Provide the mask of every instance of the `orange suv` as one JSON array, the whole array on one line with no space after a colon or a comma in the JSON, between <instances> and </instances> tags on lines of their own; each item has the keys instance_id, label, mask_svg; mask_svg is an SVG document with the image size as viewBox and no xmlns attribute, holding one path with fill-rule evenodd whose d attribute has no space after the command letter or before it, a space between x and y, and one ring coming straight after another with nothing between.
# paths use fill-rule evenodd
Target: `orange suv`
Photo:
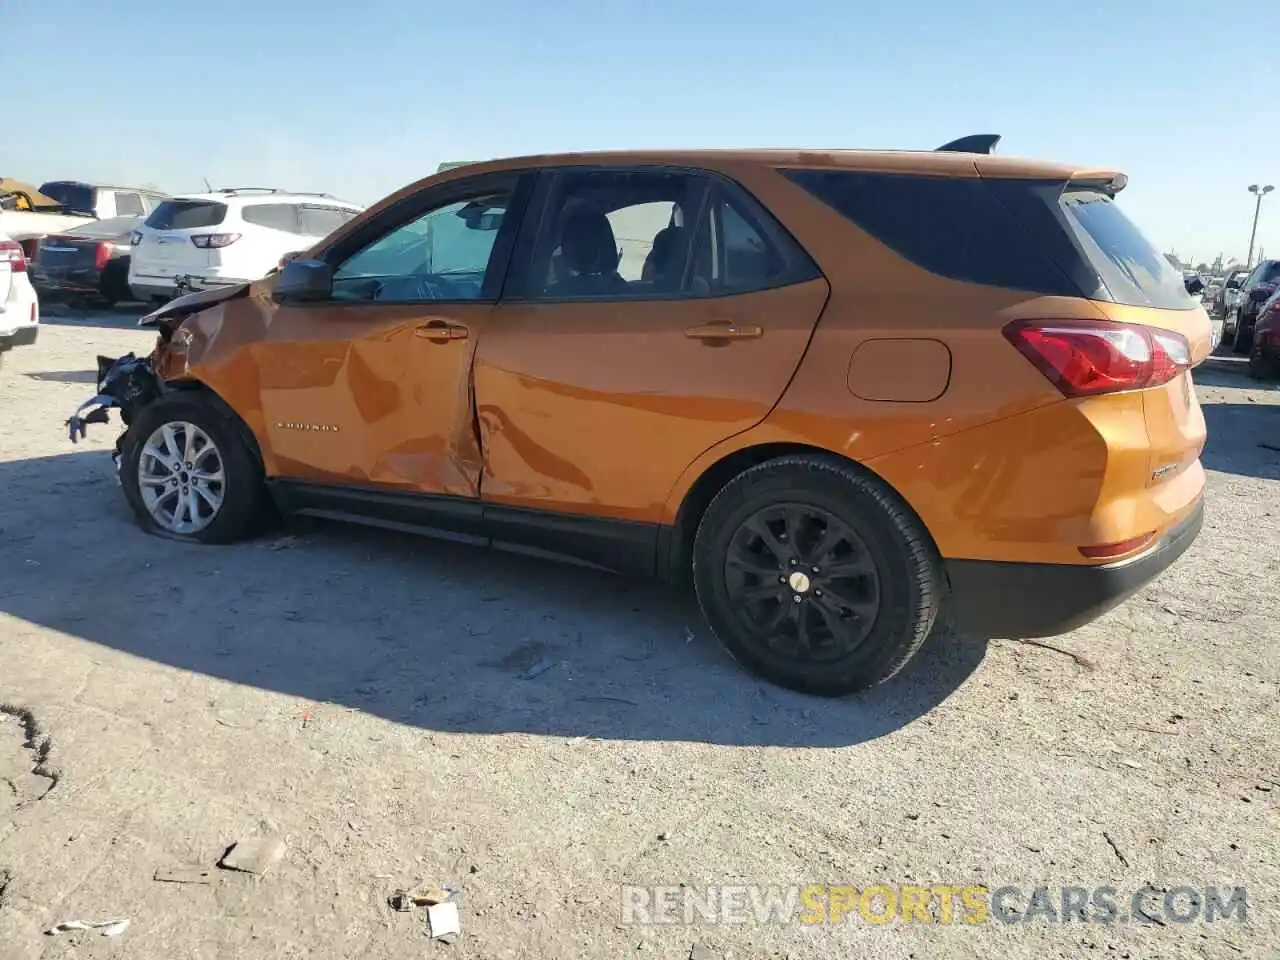
<instances>
[{"instance_id":1,"label":"orange suv","mask_svg":"<svg viewBox=\"0 0 1280 960\"><path fill-rule=\"evenodd\" d=\"M1204 423L1188 371L1210 353L1210 320L1163 256L1135 229L1114 200L1126 181L1117 171L996 157L977 142L931 152L717 151L541 156L462 165L392 194L274 274L246 286L185 296L139 321L160 331L151 357L101 361L100 402L121 407L127 429L116 446L122 489L143 528L172 538L218 544L246 537L270 509L415 531L693 584L710 627L738 661L776 684L836 696L878 683L903 667L947 607L960 630L983 637L1040 637L1070 630L1103 614L1173 562L1194 540L1202 521ZM70 422L73 437L106 412L89 403Z\"/></svg>"}]
</instances>

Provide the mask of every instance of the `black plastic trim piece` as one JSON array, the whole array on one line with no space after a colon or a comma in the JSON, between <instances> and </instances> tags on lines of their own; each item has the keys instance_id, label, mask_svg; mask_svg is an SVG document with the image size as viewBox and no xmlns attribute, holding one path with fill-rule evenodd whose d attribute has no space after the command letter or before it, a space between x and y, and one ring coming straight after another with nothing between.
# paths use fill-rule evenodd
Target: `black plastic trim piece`
<instances>
[{"instance_id":1,"label":"black plastic trim piece","mask_svg":"<svg viewBox=\"0 0 1280 960\"><path fill-rule=\"evenodd\" d=\"M661 525L492 504L457 496L409 493L281 479L268 481L269 490L281 513L352 522L484 546L646 578L657 576Z\"/></svg>"},{"instance_id":2,"label":"black plastic trim piece","mask_svg":"<svg viewBox=\"0 0 1280 960\"><path fill-rule=\"evenodd\" d=\"M1202 528L1205 508L1201 499L1192 513L1164 536L1156 545L1135 558L1104 565L1048 564L949 559L944 561L951 588L951 615L959 632L980 639L1004 638L1021 639L1056 636L1085 625L1114 608L1169 567L1191 546Z\"/></svg>"},{"instance_id":3,"label":"black plastic trim piece","mask_svg":"<svg viewBox=\"0 0 1280 960\"><path fill-rule=\"evenodd\" d=\"M484 522L494 548L589 565L601 569L643 577L655 577L660 525L581 515L546 512L532 509L486 504L484 508Z\"/></svg>"}]
</instances>

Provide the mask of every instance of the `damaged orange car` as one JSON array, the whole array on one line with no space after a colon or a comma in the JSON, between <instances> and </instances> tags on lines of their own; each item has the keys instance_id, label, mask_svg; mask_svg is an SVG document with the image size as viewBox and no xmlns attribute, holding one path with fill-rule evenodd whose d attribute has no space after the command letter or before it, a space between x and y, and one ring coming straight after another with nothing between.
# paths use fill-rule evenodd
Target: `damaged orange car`
<instances>
[{"instance_id":1,"label":"damaged orange car","mask_svg":"<svg viewBox=\"0 0 1280 960\"><path fill-rule=\"evenodd\" d=\"M1127 179L1118 171L993 156L994 138L976 137L931 152L809 151L652 152L528 157L458 166L400 190L259 282L182 297L139 321L160 331L152 356L102 362L99 395L70 421L73 435L117 405L127 426L116 448L122 489L143 528L176 539L221 544L249 536L276 511L357 521L692 583L711 628L738 661L776 684L836 696L884 681L913 656L945 609L960 630L983 637L1038 637L1068 631L1101 615L1170 565L1194 541L1202 522L1204 422L1188 371L1210 353L1211 322L1176 271L1127 219L1116 199Z\"/></svg>"}]
</instances>

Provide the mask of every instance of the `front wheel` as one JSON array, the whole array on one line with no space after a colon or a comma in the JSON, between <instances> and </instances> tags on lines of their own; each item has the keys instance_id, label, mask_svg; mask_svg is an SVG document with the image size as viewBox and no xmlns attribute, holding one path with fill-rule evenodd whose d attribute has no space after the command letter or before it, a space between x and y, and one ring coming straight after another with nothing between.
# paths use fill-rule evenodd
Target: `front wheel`
<instances>
[{"instance_id":1,"label":"front wheel","mask_svg":"<svg viewBox=\"0 0 1280 960\"><path fill-rule=\"evenodd\" d=\"M261 468L233 419L201 394L171 394L142 409L132 424L121 446L120 479L126 497L141 527L154 534L178 540L213 544L234 542L250 535L261 519L267 498Z\"/></svg>"},{"instance_id":2,"label":"front wheel","mask_svg":"<svg viewBox=\"0 0 1280 960\"><path fill-rule=\"evenodd\" d=\"M1253 323L1246 324L1243 317L1238 316L1234 332L1232 347L1234 353L1238 355L1249 353L1252 345L1253 333Z\"/></svg>"},{"instance_id":3,"label":"front wheel","mask_svg":"<svg viewBox=\"0 0 1280 960\"><path fill-rule=\"evenodd\" d=\"M703 516L694 543L694 582L701 607L716 636L736 660L766 680L804 693L841 697L873 686L896 674L927 639L942 598L942 573L933 543L915 515L884 483L851 465L823 457L789 456L766 462L739 475L721 490Z\"/></svg>"}]
</instances>

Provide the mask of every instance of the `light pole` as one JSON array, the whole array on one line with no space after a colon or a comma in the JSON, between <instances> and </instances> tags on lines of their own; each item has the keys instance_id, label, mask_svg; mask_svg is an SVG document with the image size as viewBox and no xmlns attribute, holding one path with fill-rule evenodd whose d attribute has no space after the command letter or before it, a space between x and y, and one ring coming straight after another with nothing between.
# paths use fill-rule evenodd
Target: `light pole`
<instances>
[{"instance_id":1,"label":"light pole","mask_svg":"<svg viewBox=\"0 0 1280 960\"><path fill-rule=\"evenodd\" d=\"M1255 184L1248 187L1248 191L1256 195L1255 214L1252 228L1248 254L1246 262L1246 269L1252 268L1252 258L1261 203L1263 197L1274 190L1274 185L1260 186Z\"/></svg>"}]
</instances>

